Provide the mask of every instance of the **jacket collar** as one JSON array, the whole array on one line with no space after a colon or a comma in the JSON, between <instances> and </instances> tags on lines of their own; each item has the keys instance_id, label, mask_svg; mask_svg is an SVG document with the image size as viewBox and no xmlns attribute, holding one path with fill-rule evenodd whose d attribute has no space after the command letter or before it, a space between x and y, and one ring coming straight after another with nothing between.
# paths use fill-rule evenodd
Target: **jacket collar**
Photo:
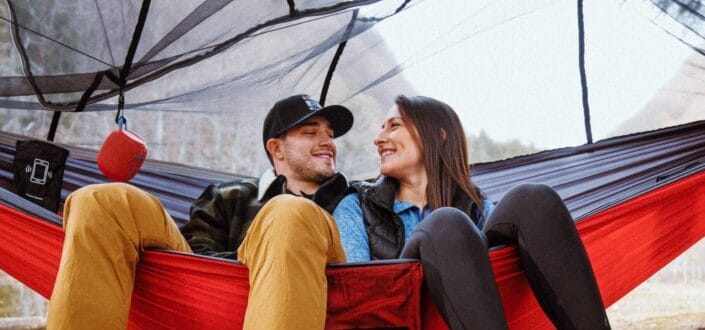
<instances>
[{"instance_id":1,"label":"jacket collar","mask_svg":"<svg viewBox=\"0 0 705 330\"><path fill-rule=\"evenodd\" d=\"M394 203L399 187L399 183L395 179L388 177L384 176L380 176L375 182L371 184L372 188L368 190L368 194L372 201L389 210L394 210Z\"/></svg>"},{"instance_id":2,"label":"jacket collar","mask_svg":"<svg viewBox=\"0 0 705 330\"><path fill-rule=\"evenodd\" d=\"M322 183L311 199L319 205L327 205L339 199L348 186L348 180L342 173L338 172L323 183ZM282 175L276 175L273 169L269 169L262 174L259 181L258 190L258 201L264 202L277 195L287 193L286 182L286 177Z\"/></svg>"},{"instance_id":3,"label":"jacket collar","mask_svg":"<svg viewBox=\"0 0 705 330\"><path fill-rule=\"evenodd\" d=\"M258 187L258 200L261 202L267 200L276 195L281 194L286 192L286 178L283 176L277 176L273 169L267 169L260 177Z\"/></svg>"},{"instance_id":4,"label":"jacket collar","mask_svg":"<svg viewBox=\"0 0 705 330\"><path fill-rule=\"evenodd\" d=\"M348 180L342 173L338 172L322 184L314 194L312 200L332 214L332 212L344 195L348 187Z\"/></svg>"},{"instance_id":5,"label":"jacket collar","mask_svg":"<svg viewBox=\"0 0 705 330\"><path fill-rule=\"evenodd\" d=\"M369 183L361 182L357 184L362 188L367 190L366 193L372 201L380 206L389 210L396 211L394 208L394 203L399 187L398 182L392 178L384 176L380 176L374 183ZM456 188L453 197L452 206L470 215L474 204L470 197L461 188ZM484 196L483 192L478 191L483 198Z\"/></svg>"}]
</instances>

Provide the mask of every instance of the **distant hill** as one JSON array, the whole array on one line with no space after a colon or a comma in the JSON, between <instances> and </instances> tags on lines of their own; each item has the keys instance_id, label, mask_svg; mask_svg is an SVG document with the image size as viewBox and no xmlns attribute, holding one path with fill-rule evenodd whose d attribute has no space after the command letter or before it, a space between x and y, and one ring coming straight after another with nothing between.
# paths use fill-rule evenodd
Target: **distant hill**
<instances>
[{"instance_id":1,"label":"distant hill","mask_svg":"<svg viewBox=\"0 0 705 330\"><path fill-rule=\"evenodd\" d=\"M695 53L683 65L680 69L654 96L640 111L617 127L610 135L615 136L667 127L705 119L705 57Z\"/></svg>"},{"instance_id":2,"label":"distant hill","mask_svg":"<svg viewBox=\"0 0 705 330\"><path fill-rule=\"evenodd\" d=\"M504 142L495 141L488 136L486 132L483 130L477 135L471 135L469 138L470 150L471 148L470 157L472 163L476 163L492 161L505 159L517 156L535 153L541 151L532 144L528 145L524 145L517 139Z\"/></svg>"}]
</instances>

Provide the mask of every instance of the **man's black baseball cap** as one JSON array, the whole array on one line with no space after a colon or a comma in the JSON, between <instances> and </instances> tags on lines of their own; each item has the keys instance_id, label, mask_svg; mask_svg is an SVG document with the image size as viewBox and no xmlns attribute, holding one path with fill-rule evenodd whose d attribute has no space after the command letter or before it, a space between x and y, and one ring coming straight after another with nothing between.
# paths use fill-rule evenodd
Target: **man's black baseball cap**
<instances>
[{"instance_id":1,"label":"man's black baseball cap","mask_svg":"<svg viewBox=\"0 0 705 330\"><path fill-rule=\"evenodd\" d=\"M313 116L320 116L325 118L329 121L334 134L334 138L342 136L352 127L354 119L350 110L343 106L339 105L334 105L323 107L316 100L305 94L299 94L277 101L265 118L263 130L263 141L266 150L266 143L269 139L278 137L290 129L302 123Z\"/></svg>"}]
</instances>

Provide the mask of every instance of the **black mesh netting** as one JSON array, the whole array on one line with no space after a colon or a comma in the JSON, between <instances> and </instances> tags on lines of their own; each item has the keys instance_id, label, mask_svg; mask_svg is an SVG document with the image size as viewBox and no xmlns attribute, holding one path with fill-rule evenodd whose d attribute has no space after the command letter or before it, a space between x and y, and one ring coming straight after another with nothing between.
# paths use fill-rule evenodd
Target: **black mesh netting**
<instances>
[{"instance_id":1,"label":"black mesh netting","mask_svg":"<svg viewBox=\"0 0 705 330\"><path fill-rule=\"evenodd\" d=\"M410 58L398 59L387 47L387 42L375 29L376 25L403 18L406 12L447 5L447 1L428 0L278 1L268 0L226 1L222 0L181 2L128 0L8 1L0 2L0 108L19 110L63 110L56 136L57 142L96 148L113 128L118 91L124 90L129 128L144 137L150 149L149 158L164 159L257 176L268 164L257 138L264 115L274 101L294 93L305 92L330 103L345 103L356 115L355 131L369 137L377 131L380 119L397 94L416 94L415 87L404 78L404 70L445 50L503 24L556 5L559 1L492 1L456 18L456 27L477 23L473 30L457 35L454 27L436 39L419 42ZM699 2L652 0L654 22L696 50L700 49L702 16ZM370 138L364 141L350 134L339 141L339 165L354 177L374 176L376 158ZM24 124L24 134L46 136L52 112L32 115L31 124ZM432 26L445 18L431 15L413 23L414 27ZM2 118L6 125L29 120L25 112ZM572 110L580 121L581 109ZM488 93L470 88L472 93ZM518 62L518 67L529 64Z\"/></svg>"},{"instance_id":2,"label":"black mesh netting","mask_svg":"<svg viewBox=\"0 0 705 330\"><path fill-rule=\"evenodd\" d=\"M378 22L411 4L407 1L369 1L308 1L287 3L283 1L212 1L183 3L178 5L159 1L102 1L40 2L7 1L6 13L15 24L11 26L11 38L19 54L24 74L0 78L1 96L36 95L38 102L12 104L4 101L3 105L18 105L30 109L49 109L73 111L93 84L96 90L88 98L88 110L109 110L115 106L91 104L116 95L121 86L125 91L134 89L128 106L133 108L196 111L235 111L239 108L267 107L272 100L258 101L273 86L282 91L277 96L286 95L286 90L319 89L331 64L331 57L339 44L364 32ZM227 87L230 96L227 110L220 101L223 87ZM369 35L369 47L379 47L380 41ZM140 36L135 34L141 14L144 19ZM379 63L379 67L365 70L384 69L386 63ZM129 66L129 72L125 72L123 65Z\"/></svg>"},{"instance_id":3,"label":"black mesh netting","mask_svg":"<svg viewBox=\"0 0 705 330\"><path fill-rule=\"evenodd\" d=\"M3 43L12 43L12 49L7 50L9 60L0 77L0 107L11 109L77 111L116 110L116 95L122 89L125 93L128 127L145 138L156 157L254 174L266 166L262 152L255 141L263 116L274 101L294 93L305 92L329 102L346 101L350 107L374 109L366 121L375 123L396 93L413 90L400 78L394 84L404 87L386 95L378 90L364 93L373 77L391 69L395 63L378 34L368 30L375 24L414 4L410 1L209 1L174 4L163 1L100 1L40 2L8 1L2 11ZM110 113L75 116L64 114L57 132L57 141L97 148L111 129ZM236 165L212 164L219 159L244 159ZM134 39L141 13L145 17L140 39ZM356 127L365 130L365 118L358 116ZM362 52L374 60L359 61ZM39 124L47 128L48 118ZM234 150L233 143L243 147ZM198 139L182 139L199 135Z\"/></svg>"}]
</instances>

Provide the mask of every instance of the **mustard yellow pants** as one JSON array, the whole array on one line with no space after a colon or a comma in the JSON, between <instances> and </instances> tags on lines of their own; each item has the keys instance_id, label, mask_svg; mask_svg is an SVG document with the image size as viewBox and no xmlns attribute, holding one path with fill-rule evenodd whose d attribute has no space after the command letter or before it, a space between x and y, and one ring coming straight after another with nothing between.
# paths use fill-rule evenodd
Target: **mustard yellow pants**
<instances>
[{"instance_id":1,"label":"mustard yellow pants","mask_svg":"<svg viewBox=\"0 0 705 330\"><path fill-rule=\"evenodd\" d=\"M250 290L244 324L244 329L323 329L325 324L327 295L327 280L325 274L326 263L344 263L346 259L336 223L329 213L307 199L290 195L280 195L269 201L260 211L249 229L245 239L238 250L238 257L249 269Z\"/></svg>"},{"instance_id":2,"label":"mustard yellow pants","mask_svg":"<svg viewBox=\"0 0 705 330\"><path fill-rule=\"evenodd\" d=\"M136 266L140 251L149 248L161 248L191 253L189 246L160 202L153 196L130 185L119 183L86 186L69 195L64 208L64 223L65 239L57 278L49 305L47 329L126 329ZM238 252L241 260L249 269L251 286L245 321L245 329L321 329L325 323L327 283L324 272L326 263L345 262L345 257L335 222L327 212L306 199L292 196L280 196L273 199L259 212Z\"/></svg>"}]
</instances>

